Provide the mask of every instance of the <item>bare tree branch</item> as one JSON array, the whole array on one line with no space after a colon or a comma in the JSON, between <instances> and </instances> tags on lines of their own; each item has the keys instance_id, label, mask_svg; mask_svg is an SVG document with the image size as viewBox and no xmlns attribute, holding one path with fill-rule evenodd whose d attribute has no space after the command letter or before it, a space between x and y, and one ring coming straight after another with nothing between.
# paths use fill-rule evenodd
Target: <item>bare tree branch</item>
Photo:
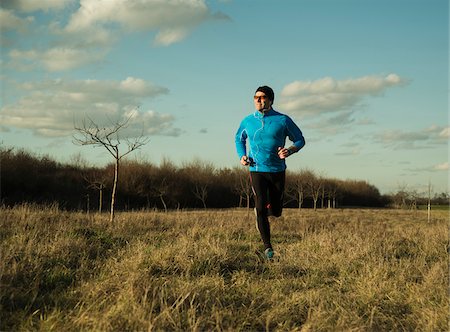
<instances>
[{"instance_id":1,"label":"bare tree branch","mask_svg":"<svg viewBox=\"0 0 450 332\"><path fill-rule=\"evenodd\" d=\"M123 121L111 122L112 126L100 128L98 124L88 117L82 120L81 126L73 126L79 136L73 135L73 141L74 143L81 146L88 145L103 147L112 155L115 160L115 168L113 186L111 198L110 221L113 222L114 218L114 211L115 199L119 174L119 164L121 159L133 151L141 147L149 142L149 140L144 134L144 129L139 136L133 139L125 138L125 140L127 147L126 151L121 153L119 147L121 143L120 132L127 127L132 116L130 116Z\"/></svg>"}]
</instances>

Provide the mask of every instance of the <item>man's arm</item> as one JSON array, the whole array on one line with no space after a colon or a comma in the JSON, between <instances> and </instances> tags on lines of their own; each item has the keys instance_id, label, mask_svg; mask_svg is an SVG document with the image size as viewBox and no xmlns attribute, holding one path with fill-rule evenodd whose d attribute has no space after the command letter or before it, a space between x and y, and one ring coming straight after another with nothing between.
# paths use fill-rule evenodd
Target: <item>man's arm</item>
<instances>
[{"instance_id":1,"label":"man's arm","mask_svg":"<svg viewBox=\"0 0 450 332\"><path fill-rule=\"evenodd\" d=\"M286 129L288 138L293 142L293 145L287 148L279 147L278 149L278 153L281 159L286 158L292 154L297 152L305 146L305 140L303 135L299 127L295 124L291 118L287 116L286 119Z\"/></svg>"},{"instance_id":2,"label":"man's arm","mask_svg":"<svg viewBox=\"0 0 450 332\"><path fill-rule=\"evenodd\" d=\"M293 144L290 148L292 153L293 153L297 152L305 146L305 140L303 135L300 129L293 121L290 117L287 117L287 131L289 139L293 142Z\"/></svg>"},{"instance_id":3,"label":"man's arm","mask_svg":"<svg viewBox=\"0 0 450 332\"><path fill-rule=\"evenodd\" d=\"M244 121L242 121L239 128L236 133L235 138L235 144L237 153L241 163L242 164L244 165L243 160L244 162L244 157L246 157L246 144L247 134L245 128Z\"/></svg>"}]
</instances>

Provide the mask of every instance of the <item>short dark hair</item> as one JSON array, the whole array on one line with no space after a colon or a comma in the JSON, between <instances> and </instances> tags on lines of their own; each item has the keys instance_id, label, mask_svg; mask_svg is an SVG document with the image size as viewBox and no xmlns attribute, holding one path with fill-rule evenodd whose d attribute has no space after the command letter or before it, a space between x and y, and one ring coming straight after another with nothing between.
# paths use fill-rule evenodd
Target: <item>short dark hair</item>
<instances>
[{"instance_id":1,"label":"short dark hair","mask_svg":"<svg viewBox=\"0 0 450 332\"><path fill-rule=\"evenodd\" d=\"M265 94L273 103L274 99L274 93L273 89L268 86L261 86L259 87L258 87L255 93L259 91L265 93Z\"/></svg>"}]
</instances>

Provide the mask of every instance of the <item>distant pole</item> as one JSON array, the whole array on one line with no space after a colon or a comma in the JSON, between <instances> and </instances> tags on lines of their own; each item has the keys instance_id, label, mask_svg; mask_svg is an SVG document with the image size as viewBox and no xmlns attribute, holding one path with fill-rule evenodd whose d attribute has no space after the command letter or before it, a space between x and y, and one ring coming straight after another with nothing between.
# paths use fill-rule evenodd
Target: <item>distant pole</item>
<instances>
[{"instance_id":1,"label":"distant pole","mask_svg":"<svg viewBox=\"0 0 450 332\"><path fill-rule=\"evenodd\" d=\"M431 184L429 181L428 188L428 198L427 211L428 223L430 222L431 218Z\"/></svg>"}]
</instances>

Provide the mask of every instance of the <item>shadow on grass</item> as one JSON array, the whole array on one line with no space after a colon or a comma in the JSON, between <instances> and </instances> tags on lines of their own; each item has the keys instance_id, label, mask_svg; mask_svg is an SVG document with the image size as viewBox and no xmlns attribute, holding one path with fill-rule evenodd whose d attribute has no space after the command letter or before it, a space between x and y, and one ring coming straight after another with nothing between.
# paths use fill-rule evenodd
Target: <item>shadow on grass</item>
<instances>
[{"instance_id":1,"label":"shadow on grass","mask_svg":"<svg viewBox=\"0 0 450 332\"><path fill-rule=\"evenodd\" d=\"M104 231L91 228L79 228L66 233L67 238L60 238L54 247L62 247L54 253L36 249L36 254L21 252L16 253L7 264L13 268L3 273L1 281L4 286L0 298L1 312L0 316L1 330L15 330L22 323L22 317L30 316L34 312L42 312L50 311L54 308L62 309L67 308L73 308L79 300L74 293L70 291L80 280L84 281L95 276L101 263L126 245L126 240L112 235ZM70 248L70 244L74 239L81 240L77 247ZM39 315L33 315L34 319L39 319ZM37 242L37 246L43 245Z\"/></svg>"}]
</instances>

